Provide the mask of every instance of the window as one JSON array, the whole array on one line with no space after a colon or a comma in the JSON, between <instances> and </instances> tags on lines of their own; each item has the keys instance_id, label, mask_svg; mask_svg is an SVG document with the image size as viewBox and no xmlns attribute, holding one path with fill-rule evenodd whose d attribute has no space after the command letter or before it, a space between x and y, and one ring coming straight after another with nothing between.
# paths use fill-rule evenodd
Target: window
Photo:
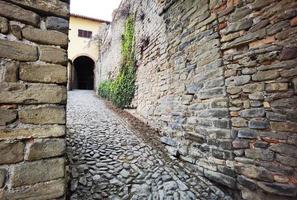
<instances>
[{"instance_id":1,"label":"window","mask_svg":"<svg viewBox=\"0 0 297 200\"><path fill-rule=\"evenodd\" d=\"M78 32L78 36L81 37L88 38L92 38L92 32L90 31L83 30L79 29Z\"/></svg>"}]
</instances>

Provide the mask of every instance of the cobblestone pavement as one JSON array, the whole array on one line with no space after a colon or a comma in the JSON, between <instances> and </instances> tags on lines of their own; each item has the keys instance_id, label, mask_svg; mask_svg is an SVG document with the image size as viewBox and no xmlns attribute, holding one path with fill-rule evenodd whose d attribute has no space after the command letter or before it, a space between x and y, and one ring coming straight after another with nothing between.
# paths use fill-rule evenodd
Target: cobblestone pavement
<instances>
[{"instance_id":1,"label":"cobblestone pavement","mask_svg":"<svg viewBox=\"0 0 297 200\"><path fill-rule=\"evenodd\" d=\"M194 199L231 199L225 196L223 192L202 178L201 179L191 175L181 168L164 159L165 155L146 144L131 130L125 124L119 117L107 108L102 100L98 99L93 91L87 91L77 90L69 92L67 110L67 124L68 128L67 139L67 152L69 161L70 181L70 199L74 200L78 199L82 200L93 199L152 199L157 200L166 199L183 199L187 200Z\"/></svg>"}]
</instances>

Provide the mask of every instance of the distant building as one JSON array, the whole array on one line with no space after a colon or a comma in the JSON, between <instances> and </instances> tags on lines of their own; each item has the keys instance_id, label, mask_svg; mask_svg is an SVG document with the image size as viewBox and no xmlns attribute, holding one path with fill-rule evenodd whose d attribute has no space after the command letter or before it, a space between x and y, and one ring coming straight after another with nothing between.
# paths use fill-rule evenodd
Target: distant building
<instances>
[{"instance_id":1,"label":"distant building","mask_svg":"<svg viewBox=\"0 0 297 200\"><path fill-rule=\"evenodd\" d=\"M110 22L106 21L92 18L75 14L70 14L69 35L68 58L69 59L68 76L68 90L77 89L94 89L94 74L95 64L99 58L99 54L98 33Z\"/></svg>"}]
</instances>

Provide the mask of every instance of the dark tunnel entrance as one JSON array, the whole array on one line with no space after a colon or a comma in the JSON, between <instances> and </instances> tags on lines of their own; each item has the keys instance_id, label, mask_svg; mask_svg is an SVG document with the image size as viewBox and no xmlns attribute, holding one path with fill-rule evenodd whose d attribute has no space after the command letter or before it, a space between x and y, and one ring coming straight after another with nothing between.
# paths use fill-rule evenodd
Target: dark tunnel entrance
<instances>
[{"instance_id":1,"label":"dark tunnel entrance","mask_svg":"<svg viewBox=\"0 0 297 200\"><path fill-rule=\"evenodd\" d=\"M90 58L86 56L81 56L77 58L76 58L73 63L74 69L74 76L73 89L93 90L94 88L94 65L95 65L94 61Z\"/></svg>"}]
</instances>

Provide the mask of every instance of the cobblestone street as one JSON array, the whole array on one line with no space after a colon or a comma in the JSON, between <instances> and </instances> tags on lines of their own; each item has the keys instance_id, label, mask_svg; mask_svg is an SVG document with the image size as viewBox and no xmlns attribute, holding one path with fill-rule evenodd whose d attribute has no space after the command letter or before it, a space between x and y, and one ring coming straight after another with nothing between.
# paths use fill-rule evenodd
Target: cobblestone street
<instances>
[{"instance_id":1,"label":"cobblestone street","mask_svg":"<svg viewBox=\"0 0 297 200\"><path fill-rule=\"evenodd\" d=\"M131 130L127 126L118 116L106 107L103 101L96 97L94 91L87 91L77 90L68 93L67 118L68 133L67 136L67 152L69 161L70 181L70 199L74 200L78 199L82 200L93 199L178 199L230 199L229 197L225 197L222 191L202 178L194 177L187 173L178 166L165 159L163 153L146 144Z\"/></svg>"}]
</instances>

